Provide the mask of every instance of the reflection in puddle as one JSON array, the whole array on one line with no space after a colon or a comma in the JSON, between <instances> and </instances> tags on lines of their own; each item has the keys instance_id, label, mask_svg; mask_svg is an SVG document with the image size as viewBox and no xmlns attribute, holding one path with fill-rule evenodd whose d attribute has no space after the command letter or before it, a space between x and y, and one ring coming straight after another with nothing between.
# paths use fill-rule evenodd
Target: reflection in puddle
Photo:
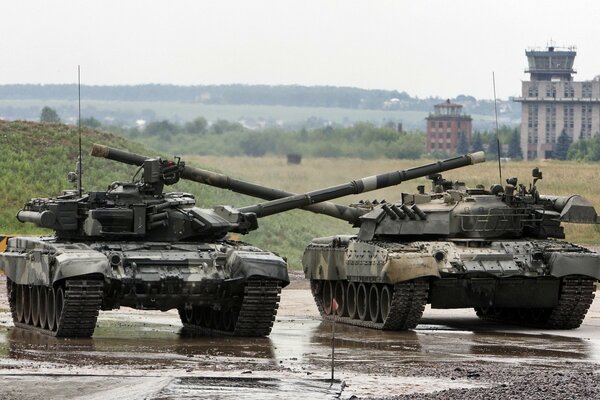
<instances>
[{"instance_id":1,"label":"reflection in puddle","mask_svg":"<svg viewBox=\"0 0 600 400\"><path fill-rule=\"evenodd\" d=\"M58 339L14 328L0 331L0 375L5 382L29 379L28 385L54 375L73 386L87 384L75 375L90 377L97 385L98 393L112 389L119 384L126 388L134 384L140 385L142 377L156 386L155 394L147 398L240 398L258 398L285 397L332 398L341 392L341 398L377 396L405 393L434 391L452 388L474 387L473 381L445 378L395 376L393 371L409 364L470 361L517 362L541 362L590 361L600 363L599 343L595 336L590 340L547 332L543 333L508 327L469 324L469 320L452 321L429 318L414 331L400 332L380 331L336 324L336 378L340 380L330 388L331 339L332 323L311 319L278 318L270 338L230 338L186 337L181 334L181 325L176 313L152 313L119 312L102 313L93 339ZM368 373L356 365L384 366L392 372L388 374ZM3 321L0 326L11 326Z\"/></svg>"}]
</instances>

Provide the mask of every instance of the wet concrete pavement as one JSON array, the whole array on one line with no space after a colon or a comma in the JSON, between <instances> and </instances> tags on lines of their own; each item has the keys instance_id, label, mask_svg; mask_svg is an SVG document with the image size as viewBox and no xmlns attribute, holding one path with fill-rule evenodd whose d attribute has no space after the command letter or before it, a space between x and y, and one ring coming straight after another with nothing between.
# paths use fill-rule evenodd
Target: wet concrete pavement
<instances>
[{"instance_id":1,"label":"wet concrete pavement","mask_svg":"<svg viewBox=\"0 0 600 400\"><path fill-rule=\"evenodd\" d=\"M181 326L177 312L143 312L127 309L101 313L93 339L57 339L13 328L9 312L0 312L0 398L31 398L144 399L217 398L221 399L256 398L379 398L406 394L429 393L443 390L486 389L510 382L512 372L522 374L552 371L586 371L586 386L600 382L600 298L596 299L581 329L565 331L546 331L508 326L479 320L472 310L427 310L421 324L411 332L385 332L341 325L336 325L335 382L331 385L331 323L320 321L309 290L301 283L284 290L277 320L270 338L191 338L180 335Z\"/></svg>"}]
</instances>

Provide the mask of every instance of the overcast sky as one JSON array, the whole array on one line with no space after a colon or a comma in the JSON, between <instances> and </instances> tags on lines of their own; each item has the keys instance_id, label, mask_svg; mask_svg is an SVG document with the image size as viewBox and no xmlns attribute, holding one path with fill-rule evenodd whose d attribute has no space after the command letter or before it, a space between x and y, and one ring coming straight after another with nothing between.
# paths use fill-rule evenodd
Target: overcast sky
<instances>
[{"instance_id":1,"label":"overcast sky","mask_svg":"<svg viewBox=\"0 0 600 400\"><path fill-rule=\"evenodd\" d=\"M211 1L45 0L4 1L0 13L0 84L21 83L76 83L77 64L81 64L83 84L136 84L143 83L200 84L288 84L349 86L406 91L409 95L451 97L465 93L480 98L492 98L492 70L496 75L497 94L500 99L519 94L521 80L527 79L524 49L535 46L543 47L553 40L557 46L576 46L578 54L575 60L576 80L591 79L600 73L600 1L485 1L481 0L391 1L284 1L215 0Z\"/></svg>"}]
</instances>

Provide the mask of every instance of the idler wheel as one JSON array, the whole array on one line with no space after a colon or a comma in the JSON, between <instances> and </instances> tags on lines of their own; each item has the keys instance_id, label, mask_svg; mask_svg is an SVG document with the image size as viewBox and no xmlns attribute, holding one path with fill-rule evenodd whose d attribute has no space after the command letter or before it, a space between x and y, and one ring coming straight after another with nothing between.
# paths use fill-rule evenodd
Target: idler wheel
<instances>
[{"instance_id":1,"label":"idler wheel","mask_svg":"<svg viewBox=\"0 0 600 400\"><path fill-rule=\"evenodd\" d=\"M338 280L335 285L334 297L338 305L337 312L336 310L336 315L341 316L346 316L347 314L345 303L345 299L346 285L344 281Z\"/></svg>"},{"instance_id":2,"label":"idler wheel","mask_svg":"<svg viewBox=\"0 0 600 400\"><path fill-rule=\"evenodd\" d=\"M41 286L37 288L38 290L38 303L39 321L39 325L42 329L46 329L47 325L47 310L48 294L48 290L43 286Z\"/></svg>"},{"instance_id":3,"label":"idler wheel","mask_svg":"<svg viewBox=\"0 0 600 400\"><path fill-rule=\"evenodd\" d=\"M55 331L57 326L56 321L56 300L55 302L56 296L55 290L53 287L49 287L47 292L48 296L48 300L46 305L47 315L47 319L48 329L51 331Z\"/></svg>"},{"instance_id":4,"label":"idler wheel","mask_svg":"<svg viewBox=\"0 0 600 400\"><path fill-rule=\"evenodd\" d=\"M55 312L55 328L57 331L60 327L60 322L63 309L64 301L64 289L60 286L56 289L55 294L55 308L54 306Z\"/></svg>"},{"instance_id":5,"label":"idler wheel","mask_svg":"<svg viewBox=\"0 0 600 400\"><path fill-rule=\"evenodd\" d=\"M328 280L324 282L323 281L322 294L322 299L323 309L325 313L325 314L330 315L332 314L332 304L333 294L332 281Z\"/></svg>"},{"instance_id":6,"label":"idler wheel","mask_svg":"<svg viewBox=\"0 0 600 400\"><path fill-rule=\"evenodd\" d=\"M358 316L360 320L365 321L367 317L368 311L368 301L366 285L364 283L360 283L358 286L356 295L357 307Z\"/></svg>"},{"instance_id":7,"label":"idler wheel","mask_svg":"<svg viewBox=\"0 0 600 400\"><path fill-rule=\"evenodd\" d=\"M380 308L381 318L383 322L385 322L388 316L391 306L391 301L392 297L388 285L383 285L383 286L380 292Z\"/></svg>"},{"instance_id":8,"label":"idler wheel","mask_svg":"<svg viewBox=\"0 0 600 400\"><path fill-rule=\"evenodd\" d=\"M354 282L349 282L347 286L346 295L346 308L349 318L354 319L356 318L357 311L356 294L356 286Z\"/></svg>"},{"instance_id":9,"label":"idler wheel","mask_svg":"<svg viewBox=\"0 0 600 400\"><path fill-rule=\"evenodd\" d=\"M371 321L375 322L379 322L380 308L380 296L379 287L375 284L371 284L369 291L369 300L368 304L369 314Z\"/></svg>"},{"instance_id":10,"label":"idler wheel","mask_svg":"<svg viewBox=\"0 0 600 400\"><path fill-rule=\"evenodd\" d=\"M24 303L23 296L24 286L22 285L17 285L16 288L16 318L18 322L23 322L24 318Z\"/></svg>"},{"instance_id":11,"label":"idler wheel","mask_svg":"<svg viewBox=\"0 0 600 400\"><path fill-rule=\"evenodd\" d=\"M30 324L31 320L31 305L30 290L28 286L24 286L22 291L22 295L23 317L23 322L26 324Z\"/></svg>"},{"instance_id":12,"label":"idler wheel","mask_svg":"<svg viewBox=\"0 0 600 400\"><path fill-rule=\"evenodd\" d=\"M29 289L31 313L31 320L30 322L32 326L37 326L39 321L38 297L39 292L37 286L31 286Z\"/></svg>"}]
</instances>

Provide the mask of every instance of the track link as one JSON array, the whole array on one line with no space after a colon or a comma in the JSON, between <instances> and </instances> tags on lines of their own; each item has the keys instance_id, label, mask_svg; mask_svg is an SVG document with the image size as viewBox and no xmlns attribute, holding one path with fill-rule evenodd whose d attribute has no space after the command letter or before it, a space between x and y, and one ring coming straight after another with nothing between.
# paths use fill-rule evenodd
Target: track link
<instances>
[{"instance_id":1,"label":"track link","mask_svg":"<svg viewBox=\"0 0 600 400\"><path fill-rule=\"evenodd\" d=\"M281 287L281 282L272 280L248 280L244 286L244 294L240 301L235 307L233 327L230 329L221 329L203 324L190 323L186 319L184 312L180 309L180 316L186 332L194 335L211 336L227 336L258 337L269 336L277 313L280 299ZM213 313L223 313L223 310L212 310ZM218 320L220 316L215 317Z\"/></svg>"},{"instance_id":2,"label":"track link","mask_svg":"<svg viewBox=\"0 0 600 400\"><path fill-rule=\"evenodd\" d=\"M57 326L55 330L51 330L46 327L35 326L17 321L12 303L11 304L11 310L15 326L24 329L37 332L56 337L91 337L95 329L98 315L102 303L103 289L103 282L99 280L67 280L65 283L64 300L61 314L57 319ZM12 293L9 293L9 298L11 302L13 301Z\"/></svg>"},{"instance_id":3,"label":"track link","mask_svg":"<svg viewBox=\"0 0 600 400\"><path fill-rule=\"evenodd\" d=\"M425 280L414 280L395 284L388 314L386 319L381 322L370 321L336 315L335 318L336 322L375 329L384 330L407 330L414 329L418 324L423 314L428 299L429 283ZM312 280L311 291L320 314L323 319L333 321L335 316L325 313L322 298L316 290L316 281Z\"/></svg>"},{"instance_id":4,"label":"track link","mask_svg":"<svg viewBox=\"0 0 600 400\"><path fill-rule=\"evenodd\" d=\"M562 278L559 301L556 307L550 308L540 308L536 309L526 308L494 308L486 309L476 308L476 313L479 318L492 321L513 323L550 329L573 329L577 328L581 325L594 298L596 290L594 279L586 277L571 276Z\"/></svg>"}]
</instances>

